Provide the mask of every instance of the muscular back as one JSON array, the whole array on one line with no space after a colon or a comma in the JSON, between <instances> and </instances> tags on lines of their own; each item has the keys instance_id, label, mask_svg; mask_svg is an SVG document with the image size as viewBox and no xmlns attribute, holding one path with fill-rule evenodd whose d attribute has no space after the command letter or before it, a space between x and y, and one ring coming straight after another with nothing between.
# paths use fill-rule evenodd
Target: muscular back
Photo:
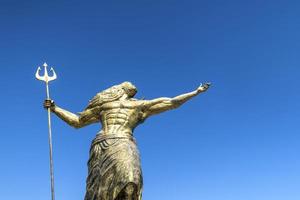
<instances>
[{"instance_id":1,"label":"muscular back","mask_svg":"<svg viewBox=\"0 0 300 200\"><path fill-rule=\"evenodd\" d=\"M132 134L133 130L142 120L143 115L142 110L141 103L138 101L132 100L128 100L124 101L116 101L103 104L100 109L100 121L102 125L102 134L117 134L121 135L128 134Z\"/></svg>"}]
</instances>

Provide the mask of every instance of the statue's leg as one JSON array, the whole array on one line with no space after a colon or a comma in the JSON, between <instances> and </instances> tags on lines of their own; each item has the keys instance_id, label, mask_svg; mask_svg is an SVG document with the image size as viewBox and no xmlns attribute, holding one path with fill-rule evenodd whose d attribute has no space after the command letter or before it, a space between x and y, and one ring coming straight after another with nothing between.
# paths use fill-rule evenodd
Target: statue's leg
<instances>
[{"instance_id":1,"label":"statue's leg","mask_svg":"<svg viewBox=\"0 0 300 200\"><path fill-rule=\"evenodd\" d=\"M137 193L136 186L132 183L128 183L119 194L116 200L138 200L137 196L139 196L135 193Z\"/></svg>"}]
</instances>

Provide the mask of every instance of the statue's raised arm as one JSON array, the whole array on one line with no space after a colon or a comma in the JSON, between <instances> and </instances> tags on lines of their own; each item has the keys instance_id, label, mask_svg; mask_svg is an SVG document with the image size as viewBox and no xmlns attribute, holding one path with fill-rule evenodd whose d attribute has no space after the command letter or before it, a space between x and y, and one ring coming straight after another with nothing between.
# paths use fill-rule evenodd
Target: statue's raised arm
<instances>
[{"instance_id":1,"label":"statue's raised arm","mask_svg":"<svg viewBox=\"0 0 300 200\"><path fill-rule=\"evenodd\" d=\"M59 107L60 106L55 105L53 100L45 100L44 105L45 108L50 108L51 112L55 113L56 115L64 121L71 126L75 128L80 128L99 121L99 118L97 114L98 108L99 107L87 108L84 111L77 114L75 114L71 112Z\"/></svg>"},{"instance_id":2,"label":"statue's raised arm","mask_svg":"<svg viewBox=\"0 0 300 200\"><path fill-rule=\"evenodd\" d=\"M178 107L193 97L196 96L201 93L206 91L209 87L210 85L210 83L206 83L204 84L202 86L202 84L195 90L191 92L180 95L173 98L169 98L163 97L151 100L145 101L143 107L144 113L144 117L142 118L146 118L152 115L161 113L162 112L169 110L174 109Z\"/></svg>"}]
</instances>

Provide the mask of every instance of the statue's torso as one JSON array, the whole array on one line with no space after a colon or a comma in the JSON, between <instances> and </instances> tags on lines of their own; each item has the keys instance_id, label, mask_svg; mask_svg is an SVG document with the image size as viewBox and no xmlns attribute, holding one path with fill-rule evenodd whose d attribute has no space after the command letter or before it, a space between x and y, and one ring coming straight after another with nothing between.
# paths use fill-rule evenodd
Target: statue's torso
<instances>
[{"instance_id":1,"label":"statue's torso","mask_svg":"<svg viewBox=\"0 0 300 200\"><path fill-rule=\"evenodd\" d=\"M101 106L100 116L100 120L102 125L102 134L107 134L107 135L111 134L123 136L126 135L132 135L133 130L142 120L142 114L143 116L141 103L138 101L122 100L124 101L117 101L106 103Z\"/></svg>"}]
</instances>

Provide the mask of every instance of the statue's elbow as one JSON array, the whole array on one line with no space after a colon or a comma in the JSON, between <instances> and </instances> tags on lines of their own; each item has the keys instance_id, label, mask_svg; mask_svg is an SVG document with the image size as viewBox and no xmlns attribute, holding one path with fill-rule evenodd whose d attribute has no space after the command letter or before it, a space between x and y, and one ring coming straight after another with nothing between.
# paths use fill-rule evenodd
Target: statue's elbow
<instances>
[{"instance_id":1,"label":"statue's elbow","mask_svg":"<svg viewBox=\"0 0 300 200\"><path fill-rule=\"evenodd\" d=\"M82 124L78 122L79 123L74 123L70 124L73 128L78 129L83 127L83 124Z\"/></svg>"},{"instance_id":2,"label":"statue's elbow","mask_svg":"<svg viewBox=\"0 0 300 200\"><path fill-rule=\"evenodd\" d=\"M87 125L85 124L81 123L74 126L75 129L79 129Z\"/></svg>"}]
</instances>

